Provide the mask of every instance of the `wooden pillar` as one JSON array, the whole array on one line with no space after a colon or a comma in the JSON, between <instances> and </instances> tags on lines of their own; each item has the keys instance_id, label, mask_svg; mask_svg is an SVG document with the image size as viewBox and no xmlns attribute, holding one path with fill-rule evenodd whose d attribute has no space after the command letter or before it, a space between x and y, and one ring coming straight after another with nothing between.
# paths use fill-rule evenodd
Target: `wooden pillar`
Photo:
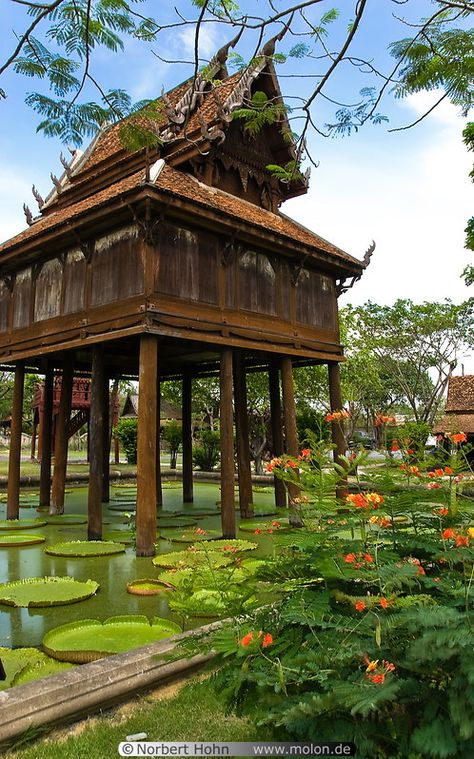
<instances>
[{"instance_id":1,"label":"wooden pillar","mask_svg":"<svg viewBox=\"0 0 474 759\"><path fill-rule=\"evenodd\" d=\"M182 388L182 470L183 492L183 503L193 503L193 471L192 448L192 376L187 372L183 373Z\"/></svg>"},{"instance_id":2,"label":"wooden pillar","mask_svg":"<svg viewBox=\"0 0 474 759\"><path fill-rule=\"evenodd\" d=\"M61 392L59 407L59 411L57 416L55 440L55 457L50 510L51 514L64 514L65 485L66 481L68 447L68 426L70 418L72 398L73 378L73 370L74 368L72 359L68 357L64 362L62 375Z\"/></svg>"},{"instance_id":3,"label":"wooden pillar","mask_svg":"<svg viewBox=\"0 0 474 759\"><path fill-rule=\"evenodd\" d=\"M163 508L163 495L161 469L161 385L159 376L157 372L156 393L156 504L157 508Z\"/></svg>"},{"instance_id":4,"label":"wooden pillar","mask_svg":"<svg viewBox=\"0 0 474 759\"><path fill-rule=\"evenodd\" d=\"M279 371L278 367L272 362L269 367L269 379L271 426L273 446L273 456L278 457L284 453L282 408L281 400ZM287 502L286 487L282 480L275 476L274 478L275 504L277 508L287 508Z\"/></svg>"},{"instance_id":5,"label":"wooden pillar","mask_svg":"<svg viewBox=\"0 0 474 759\"><path fill-rule=\"evenodd\" d=\"M31 460L35 462L36 455L36 451L37 429L36 414L34 410L33 415L32 425L31 448Z\"/></svg>"},{"instance_id":6,"label":"wooden pillar","mask_svg":"<svg viewBox=\"0 0 474 759\"><path fill-rule=\"evenodd\" d=\"M12 405L9 459L8 478L7 501L7 519L19 519L20 476L21 452L22 416L25 371L23 362L17 362L15 369Z\"/></svg>"},{"instance_id":7,"label":"wooden pillar","mask_svg":"<svg viewBox=\"0 0 474 759\"><path fill-rule=\"evenodd\" d=\"M88 540L102 540L102 508L104 461L104 405L105 395L104 391L105 379L104 364L102 348L98 346L92 350L92 374L90 403L89 446L89 462L88 519Z\"/></svg>"},{"instance_id":8,"label":"wooden pillar","mask_svg":"<svg viewBox=\"0 0 474 759\"><path fill-rule=\"evenodd\" d=\"M286 356L281 359L281 369L284 423L285 425L286 449L287 454L296 458L299 452L296 419L296 411L294 393L292 362L290 357ZM300 490L297 485L288 482L289 508L289 519L292 526L298 527L303 525L295 500L300 495Z\"/></svg>"},{"instance_id":9,"label":"wooden pillar","mask_svg":"<svg viewBox=\"0 0 474 759\"><path fill-rule=\"evenodd\" d=\"M340 379L340 371L338 362L328 362L329 388L329 394L331 410L337 411L342 409L342 397ZM343 422L331 422L332 441L335 446L334 455L334 461L341 463L338 458L345 455L346 451L346 442L343 429ZM347 480L341 480L336 492L337 497L341 497L343 492L347 486Z\"/></svg>"},{"instance_id":10,"label":"wooden pillar","mask_svg":"<svg viewBox=\"0 0 474 759\"><path fill-rule=\"evenodd\" d=\"M102 423L103 445L102 468L102 502L107 504L110 500L110 420L111 416L110 407L110 397L108 377L104 371L102 391L103 395L102 404L102 415L103 419Z\"/></svg>"},{"instance_id":11,"label":"wooden pillar","mask_svg":"<svg viewBox=\"0 0 474 759\"><path fill-rule=\"evenodd\" d=\"M248 518L253 516L253 501L251 471L249 437L249 426L247 404L247 384L242 349L233 349L233 369L236 439L238 471L239 501L240 513L242 518Z\"/></svg>"},{"instance_id":12,"label":"wooden pillar","mask_svg":"<svg viewBox=\"0 0 474 759\"><path fill-rule=\"evenodd\" d=\"M137 556L153 556L155 551L154 546L156 539L156 504L157 498L156 473L157 409L157 380L158 342L156 336L149 334L143 334L140 339L139 378L138 432L137 451L137 495L136 518L136 550Z\"/></svg>"},{"instance_id":13,"label":"wooden pillar","mask_svg":"<svg viewBox=\"0 0 474 759\"><path fill-rule=\"evenodd\" d=\"M41 443L40 489L39 505L45 507L50 507L51 499L51 471L53 419L54 370L51 363L46 361L45 374L43 400L43 410L40 428L41 434L39 443Z\"/></svg>"},{"instance_id":14,"label":"wooden pillar","mask_svg":"<svg viewBox=\"0 0 474 759\"><path fill-rule=\"evenodd\" d=\"M41 405L38 408L38 429L37 452L37 461L41 463L42 457L42 434L43 416L45 410L41 411ZM43 403L44 405L44 400Z\"/></svg>"},{"instance_id":15,"label":"wooden pillar","mask_svg":"<svg viewBox=\"0 0 474 759\"><path fill-rule=\"evenodd\" d=\"M224 538L235 538L236 529L235 518L234 491L234 461L233 428L232 387L232 349L226 347L221 354L220 371L220 443L221 473L221 510L222 530Z\"/></svg>"}]
</instances>

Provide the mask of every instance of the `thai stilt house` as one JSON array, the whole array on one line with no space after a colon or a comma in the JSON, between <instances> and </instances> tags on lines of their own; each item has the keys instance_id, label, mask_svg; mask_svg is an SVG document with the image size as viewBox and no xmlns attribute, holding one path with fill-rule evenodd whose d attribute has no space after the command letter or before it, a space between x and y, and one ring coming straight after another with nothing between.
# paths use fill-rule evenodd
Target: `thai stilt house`
<instances>
[{"instance_id":1,"label":"thai stilt house","mask_svg":"<svg viewBox=\"0 0 474 759\"><path fill-rule=\"evenodd\" d=\"M340 408L339 362L344 359L338 329L337 295L361 276L369 257L360 262L280 212L282 202L307 191L307 179L296 170L285 182L273 175L268 165L288 166L297 159L285 115L252 134L245 121L232 115L260 91L273 104L283 103L272 61L275 40L271 40L247 68L229 77L225 66L229 45L218 52L205 71L161 97L161 115L154 127L160 138L160 147L127 151L122 145L120 124L103 129L83 155L76 152L44 202L35 190L41 213L35 220L26 208L29 228L0 246L0 363L15 371L7 518L18 516L22 392L25 371L45 373L44 423L42 427L42 500L49 503L51 429L53 373L62 372L62 391L57 423L55 467L65 470L73 375L91 376L88 539L102 538L103 470L107 461L108 381L118 377L139 378L139 392L136 530L138 555L153 555L160 485L157 434L159 428L160 380L174 378L182 380L183 465L183 500L192 502L191 399L193 377L220 375L221 491L223 535L230 538L235 535L233 426L235 413L240 509L244 517L252 512L245 373L256 370L269 372L274 453L298 453L292 368L299 365L328 364L331 408ZM52 494L51 508L61 509L64 499L64 477L59 477ZM337 424L332 431L339 454L345 447ZM276 502L285 504L284 487L276 482Z\"/></svg>"},{"instance_id":2,"label":"thai stilt house","mask_svg":"<svg viewBox=\"0 0 474 759\"><path fill-rule=\"evenodd\" d=\"M451 376L448 383L447 398L444 415L436 425L433 433L440 435L450 435L462 432L466 434L466 456L471 466L474 466L474 375L467 375L463 376Z\"/></svg>"}]
</instances>

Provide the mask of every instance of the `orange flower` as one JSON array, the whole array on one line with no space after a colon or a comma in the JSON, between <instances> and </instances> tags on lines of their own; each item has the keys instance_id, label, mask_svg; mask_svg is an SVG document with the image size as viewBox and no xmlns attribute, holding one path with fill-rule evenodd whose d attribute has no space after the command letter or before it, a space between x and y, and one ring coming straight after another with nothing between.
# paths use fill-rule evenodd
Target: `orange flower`
<instances>
[{"instance_id":1,"label":"orange flower","mask_svg":"<svg viewBox=\"0 0 474 759\"><path fill-rule=\"evenodd\" d=\"M415 450L410 448L407 449L407 454L409 455L413 455L415 452Z\"/></svg>"},{"instance_id":2,"label":"orange flower","mask_svg":"<svg viewBox=\"0 0 474 759\"><path fill-rule=\"evenodd\" d=\"M443 469L438 468L434 470L434 472L435 476L442 477L445 472L444 473ZM451 469L449 473L453 473ZM448 474L448 472L445 473Z\"/></svg>"},{"instance_id":3,"label":"orange flower","mask_svg":"<svg viewBox=\"0 0 474 759\"><path fill-rule=\"evenodd\" d=\"M380 504L384 503L384 498L380 494L374 492L370 493L364 494L368 502L378 506Z\"/></svg>"},{"instance_id":4,"label":"orange flower","mask_svg":"<svg viewBox=\"0 0 474 759\"><path fill-rule=\"evenodd\" d=\"M349 553L344 557L344 561L347 563L353 563L356 559L356 555L353 553Z\"/></svg>"},{"instance_id":5,"label":"orange flower","mask_svg":"<svg viewBox=\"0 0 474 759\"><path fill-rule=\"evenodd\" d=\"M441 488L441 484L437 482L429 482L431 483L427 483L427 489L433 490L431 489L439 489Z\"/></svg>"},{"instance_id":6,"label":"orange flower","mask_svg":"<svg viewBox=\"0 0 474 759\"><path fill-rule=\"evenodd\" d=\"M469 537L465 536L458 535L455 542L456 546L461 547L465 546L464 547L469 545Z\"/></svg>"},{"instance_id":7,"label":"orange flower","mask_svg":"<svg viewBox=\"0 0 474 759\"><path fill-rule=\"evenodd\" d=\"M257 528L254 530L254 534L259 535L257 534L261 534L261 529Z\"/></svg>"},{"instance_id":8,"label":"orange flower","mask_svg":"<svg viewBox=\"0 0 474 759\"><path fill-rule=\"evenodd\" d=\"M449 512L448 508L446 507L439 507L441 508L434 509L432 510L432 514L441 516L442 517L446 516Z\"/></svg>"},{"instance_id":9,"label":"orange flower","mask_svg":"<svg viewBox=\"0 0 474 759\"><path fill-rule=\"evenodd\" d=\"M252 643L253 639L253 633L249 631L240 641L240 645L243 647L247 647Z\"/></svg>"},{"instance_id":10,"label":"orange flower","mask_svg":"<svg viewBox=\"0 0 474 759\"><path fill-rule=\"evenodd\" d=\"M273 638L271 634L270 633L266 633L263 638L262 644L262 648L266 648L272 644L273 642Z\"/></svg>"},{"instance_id":11,"label":"orange flower","mask_svg":"<svg viewBox=\"0 0 474 759\"><path fill-rule=\"evenodd\" d=\"M418 475L419 473L419 467L415 465L413 465L409 467L409 473Z\"/></svg>"},{"instance_id":12,"label":"orange flower","mask_svg":"<svg viewBox=\"0 0 474 759\"><path fill-rule=\"evenodd\" d=\"M391 450L392 452L396 452L400 450L400 448L397 442L395 441L393 441L391 446Z\"/></svg>"},{"instance_id":13,"label":"orange flower","mask_svg":"<svg viewBox=\"0 0 474 759\"><path fill-rule=\"evenodd\" d=\"M299 457L297 458L301 459L306 460L310 458L311 454L311 449L307 448L305 448L301 450L301 453Z\"/></svg>"},{"instance_id":14,"label":"orange flower","mask_svg":"<svg viewBox=\"0 0 474 759\"><path fill-rule=\"evenodd\" d=\"M452 436L452 441L457 445L463 442L467 442L467 437L465 433L464 432L460 432L453 435Z\"/></svg>"},{"instance_id":15,"label":"orange flower","mask_svg":"<svg viewBox=\"0 0 474 759\"><path fill-rule=\"evenodd\" d=\"M349 412L345 410L339 410L337 411L333 411L328 413L324 419L328 422L340 422L341 420L351 418L351 416Z\"/></svg>"},{"instance_id":16,"label":"orange flower","mask_svg":"<svg viewBox=\"0 0 474 759\"><path fill-rule=\"evenodd\" d=\"M387 599L383 597L381 597L380 600L380 606L384 609L388 608L388 604L389 606Z\"/></svg>"},{"instance_id":17,"label":"orange flower","mask_svg":"<svg viewBox=\"0 0 474 759\"><path fill-rule=\"evenodd\" d=\"M280 528L281 526L280 522L279 522L275 520L276 521L272 521L272 527Z\"/></svg>"},{"instance_id":18,"label":"orange flower","mask_svg":"<svg viewBox=\"0 0 474 759\"><path fill-rule=\"evenodd\" d=\"M281 458L276 457L278 458L273 458L270 462L266 467L266 471L271 472L272 472L275 467L279 467L282 463Z\"/></svg>"},{"instance_id":19,"label":"orange flower","mask_svg":"<svg viewBox=\"0 0 474 759\"><path fill-rule=\"evenodd\" d=\"M442 533L443 540L444 539L453 539L455 536L455 530L452 528L446 528Z\"/></svg>"},{"instance_id":20,"label":"orange flower","mask_svg":"<svg viewBox=\"0 0 474 759\"><path fill-rule=\"evenodd\" d=\"M365 553L363 557L366 562L370 563L374 561L372 555L368 553Z\"/></svg>"},{"instance_id":21,"label":"orange flower","mask_svg":"<svg viewBox=\"0 0 474 759\"><path fill-rule=\"evenodd\" d=\"M374 683L379 684L383 684L385 679L385 674L383 673L379 673L381 674L375 674L370 676L370 678Z\"/></svg>"},{"instance_id":22,"label":"orange flower","mask_svg":"<svg viewBox=\"0 0 474 759\"><path fill-rule=\"evenodd\" d=\"M365 602L360 600L355 603L355 610L359 612L361 612L365 610L367 608Z\"/></svg>"},{"instance_id":23,"label":"orange flower","mask_svg":"<svg viewBox=\"0 0 474 759\"><path fill-rule=\"evenodd\" d=\"M444 473L451 476L454 473L452 468L448 466L447 465L444 469Z\"/></svg>"}]
</instances>

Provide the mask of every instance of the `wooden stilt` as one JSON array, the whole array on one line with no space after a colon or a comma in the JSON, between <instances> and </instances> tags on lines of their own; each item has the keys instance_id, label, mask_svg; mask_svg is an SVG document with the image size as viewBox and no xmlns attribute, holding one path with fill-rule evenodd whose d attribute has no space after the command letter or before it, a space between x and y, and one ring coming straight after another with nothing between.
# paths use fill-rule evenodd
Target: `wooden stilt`
<instances>
[{"instance_id":1,"label":"wooden stilt","mask_svg":"<svg viewBox=\"0 0 474 759\"><path fill-rule=\"evenodd\" d=\"M23 362L17 362L15 369L12 405L9 459L8 478L7 501L7 519L19 519L20 476L21 452L22 416L25 371Z\"/></svg>"},{"instance_id":2,"label":"wooden stilt","mask_svg":"<svg viewBox=\"0 0 474 759\"><path fill-rule=\"evenodd\" d=\"M50 507L51 499L51 465L52 451L53 403L54 381L54 369L51 363L47 361L45 368L44 393L43 411L42 415L40 428L41 434L40 438L41 448L40 487L39 505L45 507Z\"/></svg>"},{"instance_id":3,"label":"wooden stilt","mask_svg":"<svg viewBox=\"0 0 474 759\"><path fill-rule=\"evenodd\" d=\"M137 463L137 497L136 520L136 550L137 556L153 556L155 551L154 546L156 539L156 504L157 500L156 473L157 409L157 377L158 341L154 335L144 334L140 339L138 428Z\"/></svg>"},{"instance_id":4,"label":"wooden stilt","mask_svg":"<svg viewBox=\"0 0 474 759\"><path fill-rule=\"evenodd\" d=\"M182 385L182 467L183 489L183 503L193 503L193 471L192 448L192 378L190 374L186 372L183 376Z\"/></svg>"},{"instance_id":5,"label":"wooden stilt","mask_svg":"<svg viewBox=\"0 0 474 759\"><path fill-rule=\"evenodd\" d=\"M32 427L31 444L31 460L35 462L36 455L36 451L37 429L37 425L35 413L33 415Z\"/></svg>"},{"instance_id":6,"label":"wooden stilt","mask_svg":"<svg viewBox=\"0 0 474 759\"><path fill-rule=\"evenodd\" d=\"M64 360L62 377L60 403L56 424L55 445L55 457L51 501L50 513L55 514L60 514L64 513L65 486L66 480L68 448L68 426L70 418L72 398L73 378L73 360L69 357Z\"/></svg>"},{"instance_id":7,"label":"wooden stilt","mask_svg":"<svg viewBox=\"0 0 474 759\"><path fill-rule=\"evenodd\" d=\"M38 430L37 453L37 461L41 463L42 457L42 432L43 418L44 410L42 411L40 406L38 412Z\"/></svg>"},{"instance_id":8,"label":"wooden stilt","mask_svg":"<svg viewBox=\"0 0 474 759\"><path fill-rule=\"evenodd\" d=\"M342 409L342 397L340 379L340 371L338 362L328 362L329 392L331 410L337 411ZM331 429L332 441L335 446L334 453L334 461L340 463L339 457L345 455L346 451L346 442L342 426L342 422L331 422ZM347 487L347 479L342 479L336 491L336 496L340 498Z\"/></svg>"},{"instance_id":9,"label":"wooden stilt","mask_svg":"<svg viewBox=\"0 0 474 759\"><path fill-rule=\"evenodd\" d=\"M286 445L286 451L288 455L296 457L298 454L298 440L296 420L296 411L294 393L292 362L290 357L286 356L281 359L282 394L283 396L283 409L285 429ZM303 525L295 499L299 497L300 492L299 487L292 483L288 483L289 507L289 519L292 526L299 527Z\"/></svg>"},{"instance_id":10,"label":"wooden stilt","mask_svg":"<svg viewBox=\"0 0 474 759\"><path fill-rule=\"evenodd\" d=\"M156 406L157 410L156 412L157 416L156 423L156 502L157 508L161 508L163 505L163 495L161 469L161 385L159 376L157 373L156 394Z\"/></svg>"},{"instance_id":11,"label":"wooden stilt","mask_svg":"<svg viewBox=\"0 0 474 759\"><path fill-rule=\"evenodd\" d=\"M111 416L110 411L110 402L109 381L107 375L104 373L103 384L103 390L102 411L103 421L102 425L103 437L103 457L102 462L103 466L102 479L102 503L108 503L110 499L110 420Z\"/></svg>"},{"instance_id":12,"label":"wooden stilt","mask_svg":"<svg viewBox=\"0 0 474 759\"><path fill-rule=\"evenodd\" d=\"M224 538L235 538L236 529L235 518L234 489L234 456L233 433L232 384L232 349L226 347L221 354L220 371L220 446L221 468L221 510L222 530Z\"/></svg>"},{"instance_id":13,"label":"wooden stilt","mask_svg":"<svg viewBox=\"0 0 474 759\"><path fill-rule=\"evenodd\" d=\"M88 540L102 540L102 506L104 462L104 407L105 395L104 391L105 379L103 353L101 347L95 347L92 352L92 373L89 434L90 440L90 456L88 502Z\"/></svg>"},{"instance_id":14,"label":"wooden stilt","mask_svg":"<svg viewBox=\"0 0 474 759\"><path fill-rule=\"evenodd\" d=\"M239 505L241 518L248 518L253 516L253 502L249 438L249 428L247 402L247 387L243 352L239 349L233 349L233 369L234 391L236 438L237 459L238 467Z\"/></svg>"},{"instance_id":15,"label":"wooden stilt","mask_svg":"<svg viewBox=\"0 0 474 759\"><path fill-rule=\"evenodd\" d=\"M283 430L282 426L283 422L280 386L279 367L272 362L269 367L269 380L270 402L271 424L273 447L273 453L275 457L279 457L284 453ZM277 508L287 508L287 496L285 484L280 478L274 476L275 504Z\"/></svg>"}]
</instances>

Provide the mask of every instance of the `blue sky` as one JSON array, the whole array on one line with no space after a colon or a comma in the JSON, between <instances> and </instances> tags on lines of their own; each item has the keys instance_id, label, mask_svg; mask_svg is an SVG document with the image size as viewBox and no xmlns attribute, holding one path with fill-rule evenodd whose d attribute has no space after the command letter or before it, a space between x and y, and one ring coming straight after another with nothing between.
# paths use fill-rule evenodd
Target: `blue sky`
<instances>
[{"instance_id":1,"label":"blue sky","mask_svg":"<svg viewBox=\"0 0 474 759\"><path fill-rule=\"evenodd\" d=\"M387 129L411 123L436 101L437 93L421 93L399 101L388 95L379 109L390 118L389 125L367 126L359 133L343 139L327 139L314 134L308 140L309 149L320 165L312 171L309 194L286 203L281 210L359 258L374 238L377 245L371 265L361 280L340 302L361 303L368 299L382 303L392 303L397 297L436 301L448 297L457 303L472 294L460 278L463 267L474 258L464 247L464 227L472 212L472 185L468 176L473 160L461 142L464 122L452 105L444 104L422 123L410 130L390 133ZM38 118L23 102L26 93L37 86L32 81L11 72L0 78L0 85L9 96L0 103L0 239L7 239L25 227L22 202L37 210L30 191L33 182L45 196L51 188L50 172L60 173L59 153L67 150L58 142L36 133ZM152 46L128 40L124 52L116 56L100 49L94 59L94 72L106 87L124 87L136 99L151 97L183 80L192 72L190 66L165 64L153 55L153 50L165 58L192 58L194 31L190 28L165 34ZM388 42L406 35L408 30L392 16L394 12L414 21L434 8L428 0L411 0L403 6L384 0L368 0L367 14L351 52L371 60L386 73L394 63L387 52ZM288 104L293 105L318 81L306 76L319 70L315 61L294 59L277 68ZM339 69L324 92L335 100L356 99L360 87L373 83L348 66ZM22 21L17 7L8 0L3 0L0 45L2 60L15 42L12 31L22 31ZM233 34L212 24L205 27L201 37L201 57L207 58ZM172 14L174 4L190 16L190 3L186 0L167 4L150 0L140 7L163 18ZM341 1L344 12L331 30L330 44L334 50L340 45L354 4ZM331 119L335 107L321 99L313 112L320 125ZM240 5L266 17L268 8L265 2L244 0ZM238 44L237 52L247 58L255 41L250 35ZM307 13L314 22L334 3L324 1ZM277 48L285 53L300 39L287 37ZM474 373L474 358L465 359L466 370Z\"/></svg>"}]
</instances>

